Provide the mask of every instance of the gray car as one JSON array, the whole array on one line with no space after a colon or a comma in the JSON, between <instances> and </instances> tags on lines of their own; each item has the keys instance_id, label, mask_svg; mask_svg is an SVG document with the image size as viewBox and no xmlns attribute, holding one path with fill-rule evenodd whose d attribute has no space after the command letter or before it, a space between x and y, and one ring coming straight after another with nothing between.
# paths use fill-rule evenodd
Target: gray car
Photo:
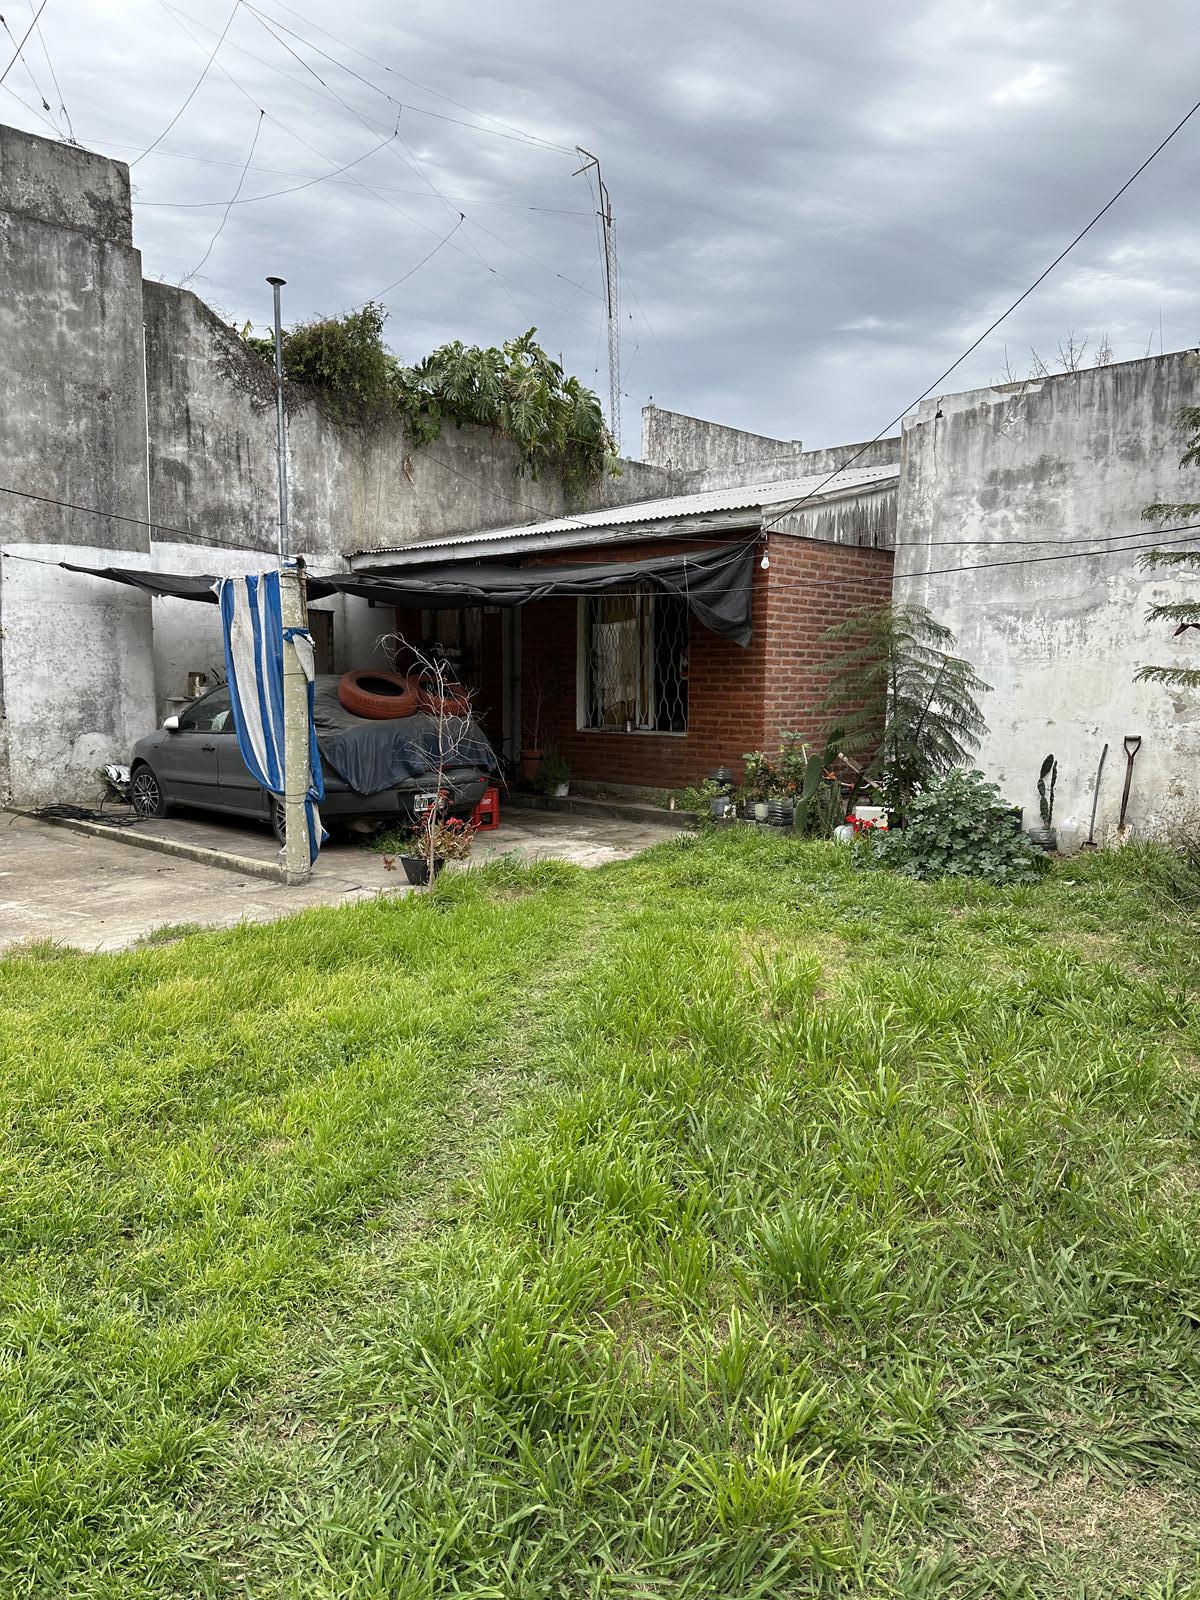
<instances>
[{"instance_id":1,"label":"gray car","mask_svg":"<svg viewBox=\"0 0 1200 1600\"><path fill-rule=\"evenodd\" d=\"M282 802L261 787L242 760L234 728L229 689L223 686L209 692L134 745L130 766L130 800L138 815L148 818L163 816L172 806L197 807L269 823L282 843L284 833ZM428 758L414 760L407 764L426 769L365 794L345 781L322 750L325 797L319 808L325 826L406 825L432 798ZM449 814L469 818L491 780L483 765L447 765L442 778ZM373 723L343 713L338 722L355 724L360 737L374 741L388 751L404 747L402 723L414 725L414 750L417 735L428 732L429 719L418 717ZM330 703L338 680L318 681L318 706ZM472 725L472 749L491 753L482 731ZM318 743L322 743L322 718L317 714Z\"/></svg>"}]
</instances>

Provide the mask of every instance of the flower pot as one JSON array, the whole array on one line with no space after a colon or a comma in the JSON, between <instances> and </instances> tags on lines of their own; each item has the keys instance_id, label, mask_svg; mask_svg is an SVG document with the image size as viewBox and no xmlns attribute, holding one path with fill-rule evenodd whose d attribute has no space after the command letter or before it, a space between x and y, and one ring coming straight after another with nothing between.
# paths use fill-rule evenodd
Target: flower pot
<instances>
[{"instance_id":1,"label":"flower pot","mask_svg":"<svg viewBox=\"0 0 1200 1600\"><path fill-rule=\"evenodd\" d=\"M789 827L793 825L794 819L794 801L789 797L773 797L768 804L768 821L773 825L779 827Z\"/></svg>"},{"instance_id":2,"label":"flower pot","mask_svg":"<svg viewBox=\"0 0 1200 1600\"><path fill-rule=\"evenodd\" d=\"M1057 834L1055 829L1039 827L1027 830L1027 836L1031 844L1047 853L1057 852Z\"/></svg>"},{"instance_id":3,"label":"flower pot","mask_svg":"<svg viewBox=\"0 0 1200 1600\"><path fill-rule=\"evenodd\" d=\"M520 773L522 778L531 782L537 779L544 753L540 747L521 750L520 763Z\"/></svg>"},{"instance_id":4,"label":"flower pot","mask_svg":"<svg viewBox=\"0 0 1200 1600\"><path fill-rule=\"evenodd\" d=\"M429 862L425 856L418 857L402 855L400 859L408 882L411 886L426 886L429 882ZM433 865L434 876L440 871L444 863L441 859L435 858Z\"/></svg>"},{"instance_id":5,"label":"flower pot","mask_svg":"<svg viewBox=\"0 0 1200 1600\"><path fill-rule=\"evenodd\" d=\"M568 796L570 787L569 782L563 782L555 785L553 793L556 798L564 798Z\"/></svg>"},{"instance_id":6,"label":"flower pot","mask_svg":"<svg viewBox=\"0 0 1200 1600\"><path fill-rule=\"evenodd\" d=\"M729 802L726 796L716 796L711 799L710 806L712 816L716 819L724 819L726 815Z\"/></svg>"},{"instance_id":7,"label":"flower pot","mask_svg":"<svg viewBox=\"0 0 1200 1600\"><path fill-rule=\"evenodd\" d=\"M760 823L767 822L769 813L769 805L767 801L755 801L753 804L753 815L755 820Z\"/></svg>"}]
</instances>

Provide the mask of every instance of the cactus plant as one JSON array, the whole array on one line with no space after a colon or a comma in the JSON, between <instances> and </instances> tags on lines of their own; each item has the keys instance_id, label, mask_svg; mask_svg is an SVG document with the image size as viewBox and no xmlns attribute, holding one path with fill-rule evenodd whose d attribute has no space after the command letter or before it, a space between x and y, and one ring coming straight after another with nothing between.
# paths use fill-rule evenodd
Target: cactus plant
<instances>
[{"instance_id":1,"label":"cactus plant","mask_svg":"<svg viewBox=\"0 0 1200 1600\"><path fill-rule=\"evenodd\" d=\"M1049 830L1052 826L1057 768L1057 762L1052 752L1044 760L1040 769L1037 787L1039 798L1039 808L1043 828ZM1047 777L1049 777L1049 785L1047 790Z\"/></svg>"}]
</instances>

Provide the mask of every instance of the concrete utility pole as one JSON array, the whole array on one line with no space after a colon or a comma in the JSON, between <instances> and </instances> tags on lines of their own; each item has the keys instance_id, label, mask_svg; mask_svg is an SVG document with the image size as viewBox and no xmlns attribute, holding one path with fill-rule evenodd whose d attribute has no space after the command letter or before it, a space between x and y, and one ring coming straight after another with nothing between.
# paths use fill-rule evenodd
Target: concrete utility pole
<instances>
[{"instance_id":1,"label":"concrete utility pole","mask_svg":"<svg viewBox=\"0 0 1200 1600\"><path fill-rule=\"evenodd\" d=\"M283 641L285 880L289 885L305 882L311 874L310 847L305 801L311 781L307 681L295 644L285 637ZM286 280L268 277L273 290L277 428L277 459L279 502L279 556L282 629L308 628L303 563L291 559L289 539L286 416L283 382L281 308L280 291Z\"/></svg>"}]
</instances>

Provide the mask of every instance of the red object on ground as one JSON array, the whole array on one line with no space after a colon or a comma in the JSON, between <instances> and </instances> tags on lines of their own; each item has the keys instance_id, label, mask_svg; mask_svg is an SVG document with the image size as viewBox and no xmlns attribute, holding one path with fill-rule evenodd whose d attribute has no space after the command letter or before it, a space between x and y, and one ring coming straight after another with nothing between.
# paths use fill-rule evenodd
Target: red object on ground
<instances>
[{"instance_id":1,"label":"red object on ground","mask_svg":"<svg viewBox=\"0 0 1200 1600\"><path fill-rule=\"evenodd\" d=\"M339 681L338 698L343 707L354 714L368 719L383 720L411 716L418 710L419 696L417 688L405 677L394 673L366 669L346 672Z\"/></svg>"},{"instance_id":2,"label":"red object on ground","mask_svg":"<svg viewBox=\"0 0 1200 1600\"><path fill-rule=\"evenodd\" d=\"M500 821L498 791L497 787L488 787L484 792L472 815L472 824L477 831L490 831L499 827Z\"/></svg>"}]
</instances>

